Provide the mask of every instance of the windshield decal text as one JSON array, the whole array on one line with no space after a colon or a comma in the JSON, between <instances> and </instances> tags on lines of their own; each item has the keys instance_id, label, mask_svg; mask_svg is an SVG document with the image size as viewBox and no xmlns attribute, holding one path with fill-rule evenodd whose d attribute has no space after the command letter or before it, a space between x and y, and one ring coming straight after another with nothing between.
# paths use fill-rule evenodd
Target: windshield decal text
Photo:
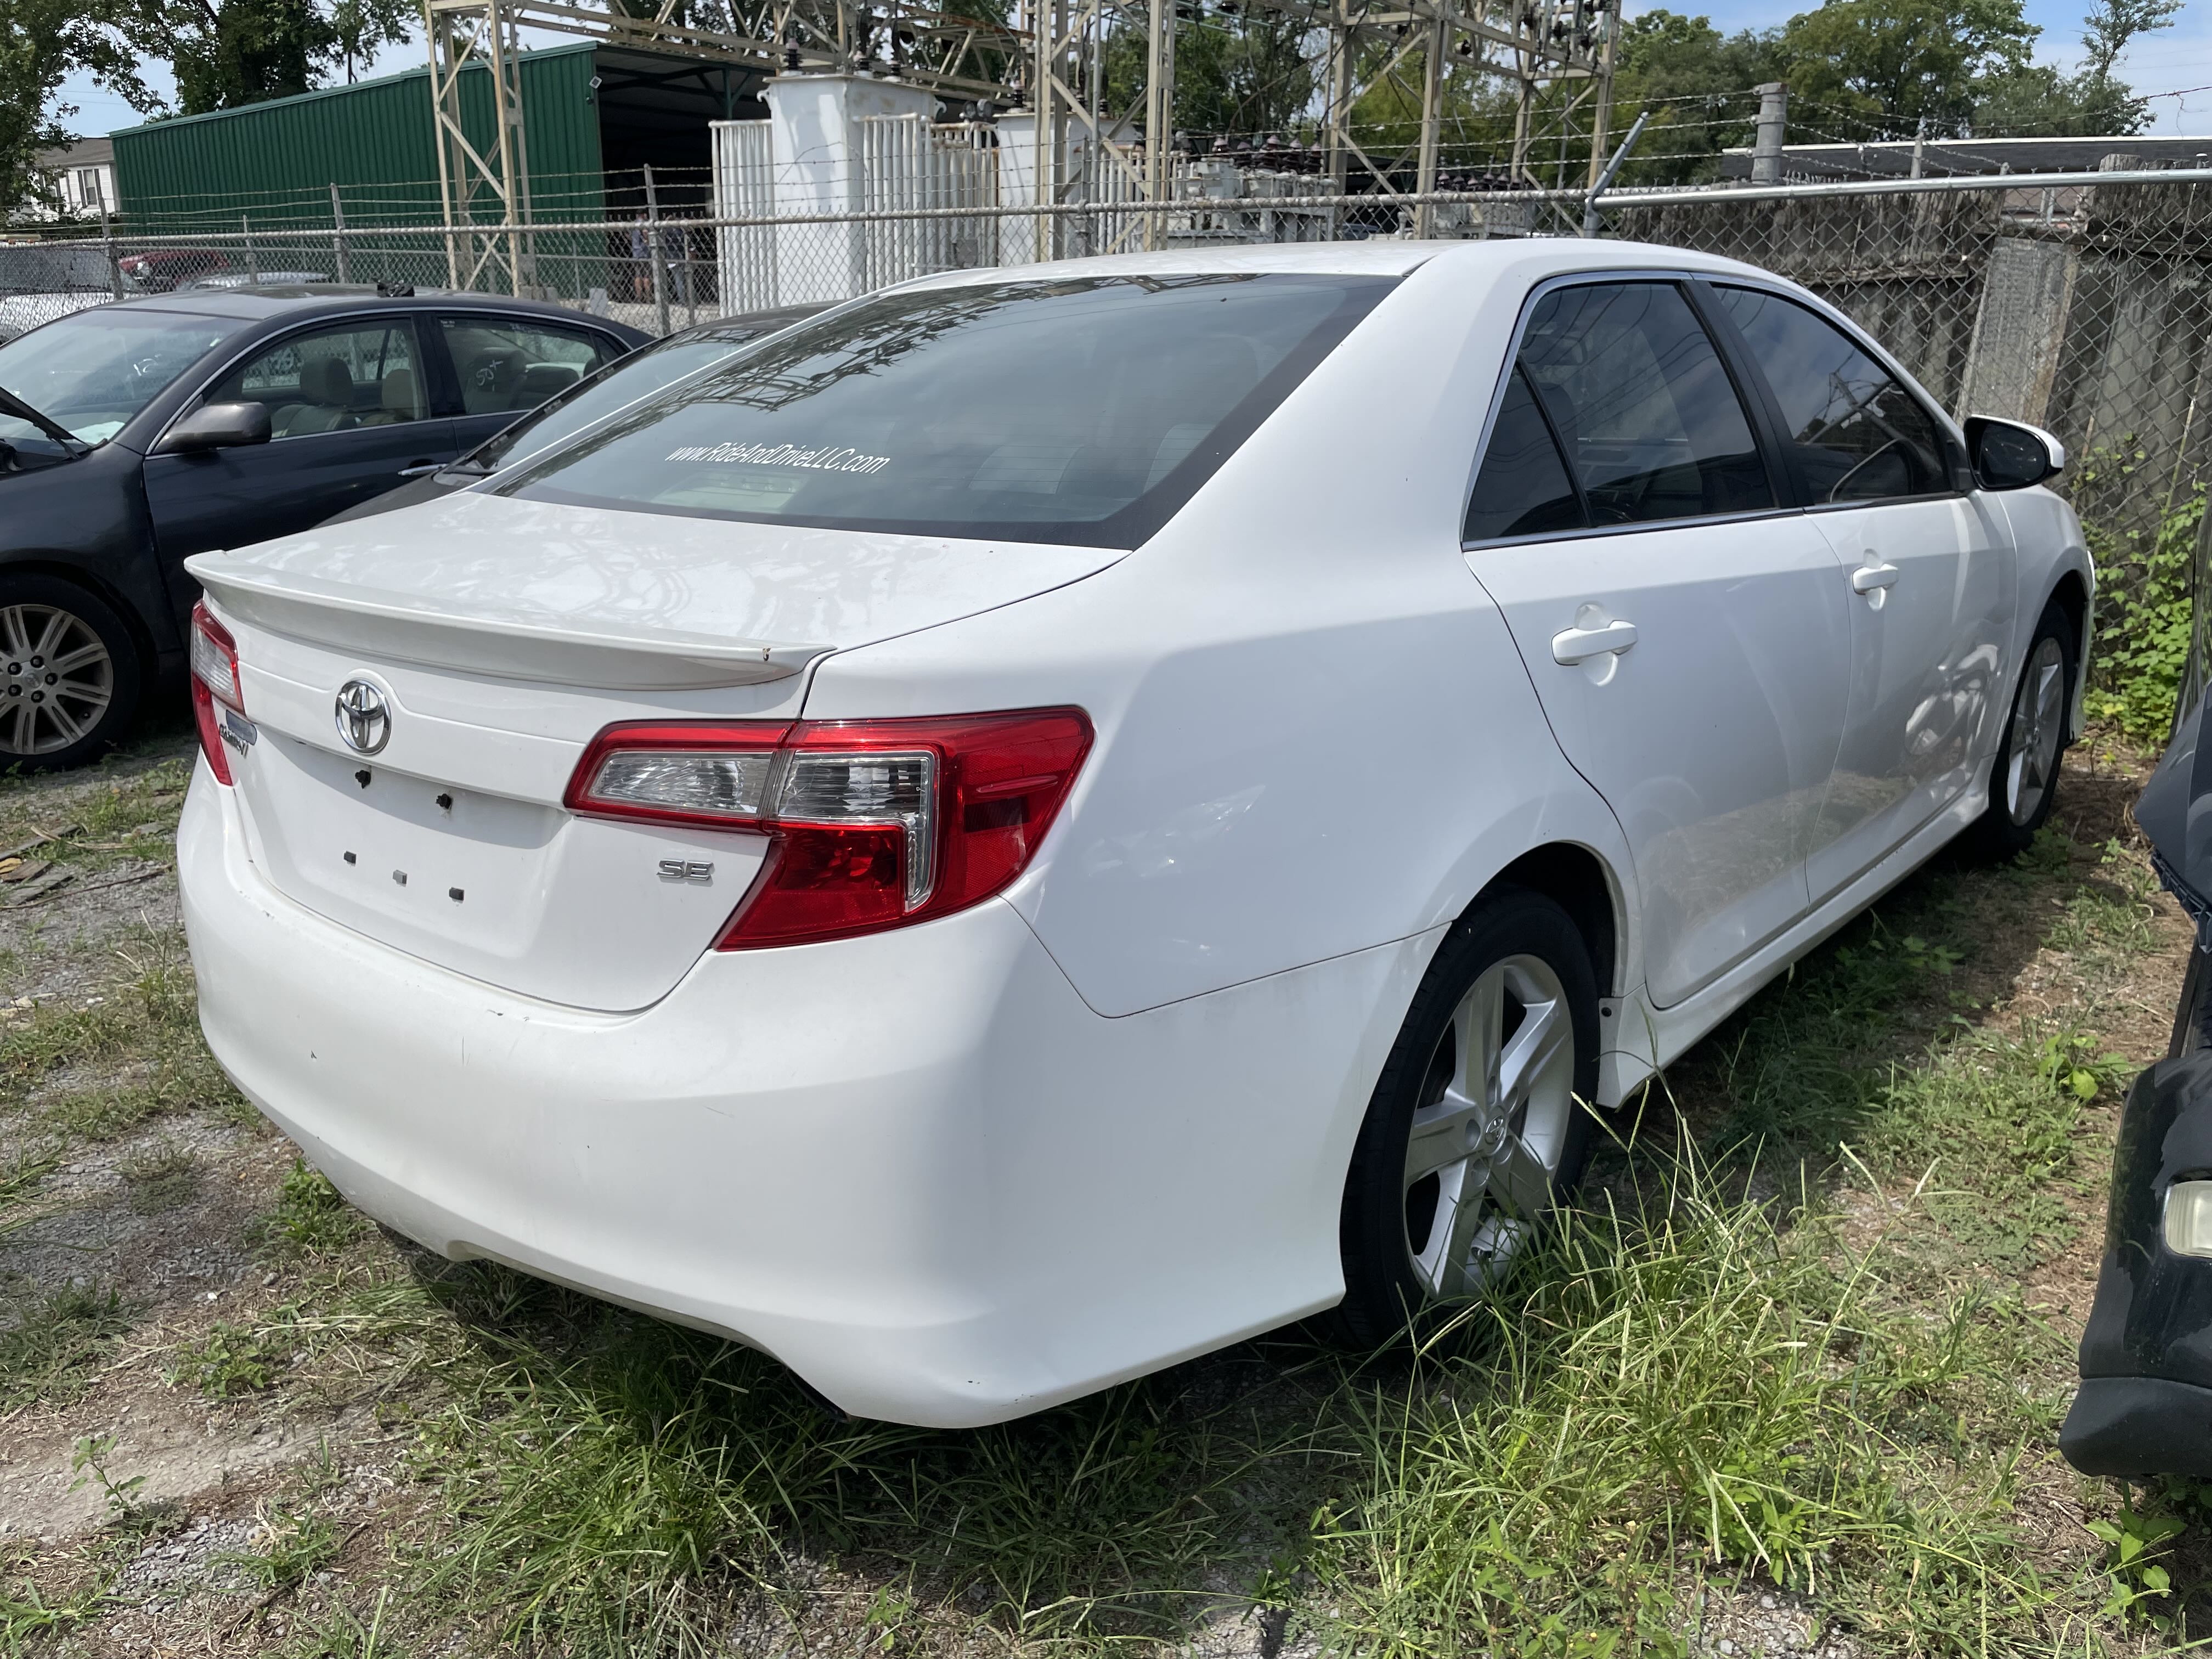
<instances>
[{"instance_id":1,"label":"windshield decal text","mask_svg":"<svg viewBox=\"0 0 2212 1659\"><path fill-rule=\"evenodd\" d=\"M718 464L785 466L853 473L877 473L890 464L890 457L867 454L849 447L826 447L805 450L788 444L725 442L713 446L679 447L666 457L670 462L711 462Z\"/></svg>"}]
</instances>

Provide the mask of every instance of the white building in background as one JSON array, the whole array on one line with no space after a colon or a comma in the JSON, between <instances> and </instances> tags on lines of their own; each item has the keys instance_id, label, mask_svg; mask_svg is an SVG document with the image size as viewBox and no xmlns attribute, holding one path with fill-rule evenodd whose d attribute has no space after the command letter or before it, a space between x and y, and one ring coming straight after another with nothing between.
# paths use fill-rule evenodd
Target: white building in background
<instances>
[{"instance_id":1,"label":"white building in background","mask_svg":"<svg viewBox=\"0 0 2212 1659\"><path fill-rule=\"evenodd\" d=\"M116 202L112 141L106 137L82 139L71 144L37 153L32 166L47 188L38 196L19 204L11 216L20 221L48 222L59 218L94 218L104 210L112 213Z\"/></svg>"}]
</instances>

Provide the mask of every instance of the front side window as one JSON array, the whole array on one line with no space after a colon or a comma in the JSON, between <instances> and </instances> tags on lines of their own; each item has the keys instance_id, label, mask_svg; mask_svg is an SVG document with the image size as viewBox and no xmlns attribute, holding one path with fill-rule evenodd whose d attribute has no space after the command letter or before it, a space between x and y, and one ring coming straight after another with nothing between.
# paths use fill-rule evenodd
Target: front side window
<instances>
[{"instance_id":1,"label":"front side window","mask_svg":"<svg viewBox=\"0 0 2212 1659\"><path fill-rule=\"evenodd\" d=\"M441 319L444 342L459 382L465 413L471 415L529 410L574 385L618 356L605 337L587 331L485 317L448 317Z\"/></svg>"},{"instance_id":2,"label":"front side window","mask_svg":"<svg viewBox=\"0 0 2212 1659\"><path fill-rule=\"evenodd\" d=\"M800 325L662 393L521 475L505 491L531 499L762 522L1133 548L1167 520L1391 286L1395 279L1297 273L1214 273L984 282L884 295Z\"/></svg>"},{"instance_id":3,"label":"front side window","mask_svg":"<svg viewBox=\"0 0 2212 1659\"><path fill-rule=\"evenodd\" d=\"M427 415L414 326L403 319L308 331L289 337L227 375L205 398L207 403L257 402L270 409L273 439L278 440L416 421Z\"/></svg>"},{"instance_id":4,"label":"front side window","mask_svg":"<svg viewBox=\"0 0 2212 1659\"><path fill-rule=\"evenodd\" d=\"M1942 441L1932 419L1911 393L1844 332L1802 305L1762 290L1720 286L1717 295L1781 405L1788 455L1814 502L1863 501L1947 492L1952 488Z\"/></svg>"},{"instance_id":5,"label":"front side window","mask_svg":"<svg viewBox=\"0 0 2212 1659\"><path fill-rule=\"evenodd\" d=\"M104 443L178 378L243 325L239 321L124 306L104 307L58 319L0 346L0 386L86 443ZM40 427L0 413L0 438L26 453L59 453L59 447Z\"/></svg>"},{"instance_id":6,"label":"front side window","mask_svg":"<svg viewBox=\"0 0 2212 1659\"><path fill-rule=\"evenodd\" d=\"M1523 340L1520 366L1545 405L1599 526L1753 512L1772 507L1776 501L1741 402L1714 347L1679 289L1668 283L1641 282L1563 288L1546 295L1534 309Z\"/></svg>"}]
</instances>

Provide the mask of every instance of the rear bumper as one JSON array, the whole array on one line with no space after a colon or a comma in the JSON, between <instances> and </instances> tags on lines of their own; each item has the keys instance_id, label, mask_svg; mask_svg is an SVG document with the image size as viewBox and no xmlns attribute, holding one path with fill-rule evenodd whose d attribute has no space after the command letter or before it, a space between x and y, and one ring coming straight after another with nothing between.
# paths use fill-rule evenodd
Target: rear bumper
<instances>
[{"instance_id":1,"label":"rear bumper","mask_svg":"<svg viewBox=\"0 0 2212 1659\"><path fill-rule=\"evenodd\" d=\"M2068 1462L2083 1474L2136 1480L2154 1474L2201 1477L2212 1475L2212 1388L2152 1376L2110 1376L2085 1379L2062 1427L2059 1445Z\"/></svg>"},{"instance_id":2,"label":"rear bumper","mask_svg":"<svg viewBox=\"0 0 2212 1659\"><path fill-rule=\"evenodd\" d=\"M364 1210L447 1256L489 1258L763 1347L853 1413L936 1426L969 1426L1018 1416L1301 1316L1341 1296L1335 1229L1344 1170L1366 1097L1434 940L1415 939L1120 1020L1091 1014L1018 916L996 901L935 923L832 945L705 957L665 1000L634 1015L595 1014L522 998L423 963L305 911L268 885L248 858L235 802L201 769L179 832L179 874L207 1041L238 1086Z\"/></svg>"},{"instance_id":3,"label":"rear bumper","mask_svg":"<svg viewBox=\"0 0 2212 1659\"><path fill-rule=\"evenodd\" d=\"M2138 1075L2124 1103L2116 1142L2106 1243L2096 1291L2080 1348L2081 1388L2060 1432L2060 1449L2071 1464L2086 1474L2136 1478L2155 1474L2212 1475L2212 1260L2174 1253L2163 1242L2163 1214L2167 1191L2177 1179L2200 1178L2212 1168L2212 1051L2198 1048L2160 1062Z\"/></svg>"}]
</instances>

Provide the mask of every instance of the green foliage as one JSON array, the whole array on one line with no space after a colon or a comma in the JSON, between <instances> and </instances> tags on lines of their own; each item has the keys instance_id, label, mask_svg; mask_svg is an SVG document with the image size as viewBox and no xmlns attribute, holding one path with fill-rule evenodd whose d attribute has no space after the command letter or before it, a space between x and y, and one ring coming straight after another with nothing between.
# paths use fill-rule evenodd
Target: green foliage
<instances>
[{"instance_id":1,"label":"green foliage","mask_svg":"<svg viewBox=\"0 0 2212 1659\"><path fill-rule=\"evenodd\" d=\"M23 1581L0 1588L0 1652L12 1656L33 1651L33 1638L49 1638L95 1620L113 1601L104 1582L86 1583L59 1600L50 1600L36 1583ZM48 1650L43 1639L35 1650Z\"/></svg>"},{"instance_id":2,"label":"green foliage","mask_svg":"<svg viewBox=\"0 0 2212 1659\"><path fill-rule=\"evenodd\" d=\"M2086 707L2092 718L2114 725L2133 742L2155 747L2169 735L2191 639L2192 571L2205 509L2204 486L2197 485L2172 504L2151 534L2113 527L2118 515L2106 503L2124 504L2130 489L2157 489L2160 479L2147 469L2148 454L2131 444L2115 451L2097 452L2084 461L2075 482L2075 492L2100 578L2097 632Z\"/></svg>"},{"instance_id":3,"label":"green foliage","mask_svg":"<svg viewBox=\"0 0 2212 1659\"><path fill-rule=\"evenodd\" d=\"M109 1513L109 1525L126 1531L143 1532L150 1517L137 1496L147 1478L142 1474L119 1480L111 1475L106 1465L117 1449L117 1437L111 1435L79 1437L74 1443L70 1464L71 1473L76 1476L70 1489L72 1492L88 1486L96 1486L103 1494Z\"/></svg>"},{"instance_id":4,"label":"green foliage","mask_svg":"<svg viewBox=\"0 0 2212 1659\"><path fill-rule=\"evenodd\" d=\"M189 1383L211 1400L269 1389L295 1353L297 1346L284 1328L253 1329L218 1320L202 1340L180 1346L167 1372L172 1386Z\"/></svg>"},{"instance_id":5,"label":"green foliage","mask_svg":"<svg viewBox=\"0 0 2212 1659\"><path fill-rule=\"evenodd\" d=\"M295 1588L337 1555L340 1540L333 1524L309 1510L272 1506L262 1511L253 1540L257 1547L249 1551L222 1553L214 1558L215 1564L237 1569L253 1584L266 1592Z\"/></svg>"},{"instance_id":6,"label":"green foliage","mask_svg":"<svg viewBox=\"0 0 2212 1659\"><path fill-rule=\"evenodd\" d=\"M2096 1519L2087 1522L2087 1529L2106 1546L2106 1565L2113 1583L2113 1594L2100 1611L2103 1617L2127 1619L2143 1618L2151 1613L2142 1604L2166 1597L2173 1589L2170 1571L2160 1559L2167 1545L2185 1531L2187 1522L2177 1515L2148 1515L2124 1503L2112 1520Z\"/></svg>"},{"instance_id":7,"label":"green foliage","mask_svg":"<svg viewBox=\"0 0 2212 1659\"><path fill-rule=\"evenodd\" d=\"M360 1236L365 1219L352 1208L326 1176L296 1158L283 1179L276 1205L254 1222L250 1236L266 1253L276 1255L305 1255L337 1248Z\"/></svg>"},{"instance_id":8,"label":"green foliage","mask_svg":"<svg viewBox=\"0 0 2212 1659\"><path fill-rule=\"evenodd\" d=\"M199 1189L200 1163L189 1148L166 1139L118 1161L118 1169L124 1180L131 1208L137 1213L153 1213L174 1209L190 1201Z\"/></svg>"},{"instance_id":9,"label":"green foliage","mask_svg":"<svg viewBox=\"0 0 2212 1659\"><path fill-rule=\"evenodd\" d=\"M1790 64L1788 77L1795 94L1853 111L1874 124L1908 133L1923 119L1934 133L1962 132L1972 120L1977 88L1991 78L2025 70L2039 30L2027 20L2021 0L1826 0L1826 3L1791 18L1783 29L1780 50Z\"/></svg>"},{"instance_id":10,"label":"green foliage","mask_svg":"<svg viewBox=\"0 0 2212 1659\"><path fill-rule=\"evenodd\" d=\"M11 1410L34 1401L57 1401L71 1398L87 1385L91 1371L112 1352L116 1339L130 1328L131 1320L118 1293L88 1285L68 1286L19 1302L11 1310L15 1323L0 1334L0 1410Z\"/></svg>"}]
</instances>

